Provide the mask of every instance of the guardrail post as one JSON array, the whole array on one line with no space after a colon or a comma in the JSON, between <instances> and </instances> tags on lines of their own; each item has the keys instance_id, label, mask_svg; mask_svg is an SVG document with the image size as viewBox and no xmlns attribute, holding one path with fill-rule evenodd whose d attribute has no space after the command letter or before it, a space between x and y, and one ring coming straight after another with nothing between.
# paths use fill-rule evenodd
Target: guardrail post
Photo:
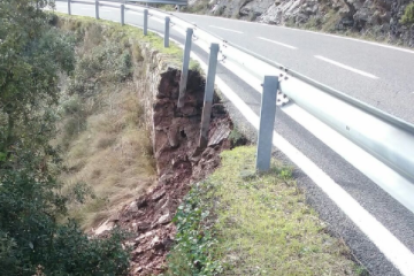
<instances>
[{"instance_id":1,"label":"guardrail post","mask_svg":"<svg viewBox=\"0 0 414 276\"><path fill-rule=\"evenodd\" d=\"M202 114L201 121L200 134L199 147L203 148L207 147L208 143L208 134L210 122L212 105L213 101L214 91L215 76L216 72L217 61L217 57L219 49L219 44L212 43L210 47L210 51L208 67L207 77L205 89L203 109Z\"/></svg>"},{"instance_id":2,"label":"guardrail post","mask_svg":"<svg viewBox=\"0 0 414 276\"><path fill-rule=\"evenodd\" d=\"M99 19L99 0L95 0L95 15L96 19Z\"/></svg>"},{"instance_id":3,"label":"guardrail post","mask_svg":"<svg viewBox=\"0 0 414 276\"><path fill-rule=\"evenodd\" d=\"M183 63L179 87L179 94L177 106L179 108L183 107L183 97L184 99L187 84L188 76L188 72L190 59L191 45L192 43L193 29L187 27L185 46L184 50Z\"/></svg>"},{"instance_id":4,"label":"guardrail post","mask_svg":"<svg viewBox=\"0 0 414 276\"><path fill-rule=\"evenodd\" d=\"M124 4L121 4L120 8L121 12L121 25L124 25L125 21L125 8Z\"/></svg>"},{"instance_id":5,"label":"guardrail post","mask_svg":"<svg viewBox=\"0 0 414 276\"><path fill-rule=\"evenodd\" d=\"M277 92L279 88L279 82L278 77L274 76L265 76L263 85L263 89L261 105L260 120L260 126L258 136L258 141L256 165L256 171L266 172L270 169L270 165L272 146L273 135L275 118L276 110L276 98Z\"/></svg>"},{"instance_id":6,"label":"guardrail post","mask_svg":"<svg viewBox=\"0 0 414 276\"><path fill-rule=\"evenodd\" d=\"M169 31L170 23L170 19L167 15L167 17L165 17L165 23L164 40L164 47L168 48L169 46Z\"/></svg>"},{"instance_id":7,"label":"guardrail post","mask_svg":"<svg viewBox=\"0 0 414 276\"><path fill-rule=\"evenodd\" d=\"M148 32L148 10L146 9L144 9L144 24L143 22L144 30L144 35L146 36Z\"/></svg>"},{"instance_id":8,"label":"guardrail post","mask_svg":"<svg viewBox=\"0 0 414 276\"><path fill-rule=\"evenodd\" d=\"M68 15L71 15L71 0L68 0Z\"/></svg>"}]
</instances>

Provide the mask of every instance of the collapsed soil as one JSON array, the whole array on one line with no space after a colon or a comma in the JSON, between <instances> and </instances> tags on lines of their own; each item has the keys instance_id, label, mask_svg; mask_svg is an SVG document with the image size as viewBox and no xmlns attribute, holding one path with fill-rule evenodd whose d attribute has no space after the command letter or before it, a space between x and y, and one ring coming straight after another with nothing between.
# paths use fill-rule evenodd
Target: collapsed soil
<instances>
[{"instance_id":1,"label":"collapsed soil","mask_svg":"<svg viewBox=\"0 0 414 276\"><path fill-rule=\"evenodd\" d=\"M174 242L176 228L172 221L177 209L185 194L189 191L191 184L203 179L220 165L220 152L231 147L229 136L233 126L228 114L220 102L218 97L214 96L207 148L199 148L200 125L203 103L205 82L198 72L190 72L183 108L177 108L180 71L171 69L162 74L160 83L153 102L153 133L154 151L158 176L159 177L157 185L143 196L124 206L120 212L98 228L95 233L104 237L115 224L132 232L132 237L125 243L132 247L131 266L130 275L157 275L164 270L166 256L170 247Z\"/></svg>"}]
</instances>

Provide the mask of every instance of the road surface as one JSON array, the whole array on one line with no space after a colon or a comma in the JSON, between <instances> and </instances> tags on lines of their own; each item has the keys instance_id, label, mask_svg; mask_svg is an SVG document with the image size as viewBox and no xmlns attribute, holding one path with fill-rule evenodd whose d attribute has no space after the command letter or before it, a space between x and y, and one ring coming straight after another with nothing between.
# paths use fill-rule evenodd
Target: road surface
<instances>
[{"instance_id":1,"label":"road surface","mask_svg":"<svg viewBox=\"0 0 414 276\"><path fill-rule=\"evenodd\" d=\"M277 133L287 140L307 158L311 160L338 187L337 191L339 198L349 195L372 219L372 223L361 227L365 223L349 219L356 211L347 207L347 201L342 202L341 208L319 185L314 184L320 180L305 175L306 168L296 168L295 176L300 186L306 190L308 201L328 224L333 234L342 237L351 248L355 257L363 263L373 275L391 276L396 275L414 276L414 225L414 213L402 205L396 197L390 196L380 184L393 185L393 181L383 169L372 162L364 162L367 154L346 141L343 141L333 133L322 127L322 131L315 131L317 123L307 120L308 124L303 124L301 120L296 120L299 115L292 110L293 107L278 109L275 126ZM174 15L196 24L200 27L225 39L287 66L295 70L408 121L414 121L412 106L414 99L414 88L410 74L414 68L414 57L413 52L403 49L388 47L316 33L213 17L184 14L180 13ZM217 76L233 90L255 114L259 114L260 104L260 94L237 76L219 64L217 70ZM237 124L254 138L255 131L231 102L226 102L227 106ZM120 14L118 9L107 7L100 7L100 18L119 22ZM94 16L94 6L75 3L72 6L72 14ZM126 23L141 26L143 21L142 15L128 10L125 15ZM150 17L149 28L162 34L164 25L162 20ZM203 62L207 62L207 53L195 45L192 50ZM170 37L183 45L184 36L172 28ZM57 1L57 11L67 12L67 3ZM274 155L295 166L280 150ZM381 176L382 182L372 177L372 173ZM347 156L347 151L353 152L352 156Z\"/></svg>"}]
</instances>

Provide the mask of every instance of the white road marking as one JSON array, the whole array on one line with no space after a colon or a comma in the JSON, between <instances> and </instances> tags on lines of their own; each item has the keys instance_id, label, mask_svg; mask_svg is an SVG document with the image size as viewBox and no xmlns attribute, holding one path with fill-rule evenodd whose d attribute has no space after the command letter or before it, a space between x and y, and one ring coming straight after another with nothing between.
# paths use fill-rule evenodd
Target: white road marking
<instances>
[{"instance_id":1,"label":"white road marking","mask_svg":"<svg viewBox=\"0 0 414 276\"><path fill-rule=\"evenodd\" d=\"M375 245L384 255L403 275L408 276L414 275L414 254L402 243L383 225L373 216L368 212L364 208L330 177L315 164L280 135L275 132L273 134L273 145L283 152L288 158L306 173L309 177L353 222ZM248 122L258 129L259 125L259 117L221 78L220 76L216 76L216 83L220 90L234 105L238 109ZM197 55L192 52L191 54L192 58L198 61L205 72L207 70L207 66ZM181 44L177 44L181 47Z\"/></svg>"},{"instance_id":2,"label":"white road marking","mask_svg":"<svg viewBox=\"0 0 414 276\"><path fill-rule=\"evenodd\" d=\"M347 65L343 64L327 58L323 57L324 56L315 55L315 58L317 58L321 60L337 66L342 68L353 72L361 75L367 77L374 79L379 79L378 77L374 75L358 69L356 69Z\"/></svg>"},{"instance_id":3,"label":"white road marking","mask_svg":"<svg viewBox=\"0 0 414 276\"><path fill-rule=\"evenodd\" d=\"M294 31L311 33L312 34L330 37L340 39L349 40L360 43L372 45L372 46L376 46L389 49L403 52L407 53L414 54L414 51L412 50L401 47L390 45L383 43L373 42L361 39L343 36L339 35L335 35L327 33L325 33L321 31L315 31L299 29L291 27L281 26L282 27L276 26L274 26L267 24L270 27L282 28Z\"/></svg>"},{"instance_id":4,"label":"white road marking","mask_svg":"<svg viewBox=\"0 0 414 276\"><path fill-rule=\"evenodd\" d=\"M209 27L222 30L228 31L236 33L243 34L243 32L230 29L220 27L212 25L209 25Z\"/></svg>"},{"instance_id":5,"label":"white road marking","mask_svg":"<svg viewBox=\"0 0 414 276\"><path fill-rule=\"evenodd\" d=\"M321 31L314 31L301 29L290 27L279 25L273 25L261 22L250 22L242 20L236 20L232 19L206 15L195 15L185 14L186 17L203 17L210 18L213 20L217 20L230 21L234 23L241 24L248 24L270 28L286 29L299 32L305 32L317 35L320 35L334 38L354 41L358 43L368 44L374 46L376 46L389 49L407 53L414 54L414 51L412 50L401 47L390 45L383 43L373 42L366 40L355 38L338 35L328 34L330 33L325 33ZM175 16L180 17L181 14L174 14Z\"/></svg>"},{"instance_id":6,"label":"white road marking","mask_svg":"<svg viewBox=\"0 0 414 276\"><path fill-rule=\"evenodd\" d=\"M340 155L343 158L364 174L385 191L414 214L414 202L411 197L414 193L414 186L410 181L403 177L385 164L355 144L339 133L328 126L306 111L295 104L291 104L282 108L283 112L285 113L302 126L314 135L325 144Z\"/></svg>"},{"instance_id":7,"label":"white road marking","mask_svg":"<svg viewBox=\"0 0 414 276\"><path fill-rule=\"evenodd\" d=\"M379 222L370 214L354 199L336 183L324 172L320 168L282 137L274 131L273 144L279 148L286 156L306 173L337 205L370 239L389 260L399 269L402 274L407 276L414 275L414 254L408 249L391 233ZM238 108L246 119L257 129L259 125L259 118L235 92L217 75L216 83L225 96ZM190 55L200 63L203 70L207 71L207 66L196 54L192 53ZM181 48L183 46L176 42Z\"/></svg>"},{"instance_id":8,"label":"white road marking","mask_svg":"<svg viewBox=\"0 0 414 276\"><path fill-rule=\"evenodd\" d=\"M403 244L387 229L368 212L354 199L314 163L282 137L274 131L273 144L280 150L293 162L309 176L317 186L321 188L328 196L360 229L395 266L402 274L407 276L414 275L414 254ZM220 77L217 77L217 84L220 89L242 113L247 121L249 121L257 130L259 125L259 118L238 95L234 93Z\"/></svg>"},{"instance_id":9,"label":"white road marking","mask_svg":"<svg viewBox=\"0 0 414 276\"><path fill-rule=\"evenodd\" d=\"M258 37L259 39L270 42L277 45L287 47L285 48L296 49L298 48L284 43L283 43L273 40L262 37Z\"/></svg>"}]
</instances>

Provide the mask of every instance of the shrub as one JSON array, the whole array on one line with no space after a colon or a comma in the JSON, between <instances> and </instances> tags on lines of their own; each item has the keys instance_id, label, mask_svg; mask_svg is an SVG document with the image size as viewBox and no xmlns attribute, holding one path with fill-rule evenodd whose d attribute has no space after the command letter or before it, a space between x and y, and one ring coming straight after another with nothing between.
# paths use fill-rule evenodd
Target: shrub
<instances>
[{"instance_id":1,"label":"shrub","mask_svg":"<svg viewBox=\"0 0 414 276\"><path fill-rule=\"evenodd\" d=\"M402 24L410 24L414 23L414 3L410 3L406 8L404 14L401 19L400 22Z\"/></svg>"},{"instance_id":2,"label":"shrub","mask_svg":"<svg viewBox=\"0 0 414 276\"><path fill-rule=\"evenodd\" d=\"M111 238L103 240L90 239L80 230L74 221L59 225L56 221L57 216L66 212L65 204L67 199L52 191L60 187L50 176L37 173L31 168L34 163L28 162L23 170L17 171L7 170L2 172L0 191L0 264L0 275L30 276L34 275L66 275L77 276L100 275L127 275L129 263L129 252L122 249L121 241L123 237L122 232L114 232Z\"/></svg>"}]
</instances>

